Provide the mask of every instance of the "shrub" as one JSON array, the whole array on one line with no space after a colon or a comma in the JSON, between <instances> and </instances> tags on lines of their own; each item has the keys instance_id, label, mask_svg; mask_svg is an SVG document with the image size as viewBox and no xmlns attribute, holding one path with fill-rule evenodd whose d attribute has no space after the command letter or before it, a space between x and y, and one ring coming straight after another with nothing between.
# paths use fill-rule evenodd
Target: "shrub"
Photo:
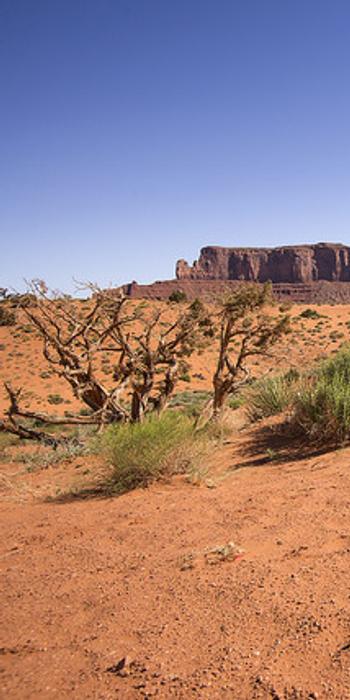
<instances>
[{"instance_id":1,"label":"shrub","mask_svg":"<svg viewBox=\"0 0 350 700\"><path fill-rule=\"evenodd\" d=\"M296 388L296 382L299 376L297 370L290 370L284 375L279 375L270 377L266 377L256 382L246 393L247 412L251 421L257 421L280 413L287 408L291 404Z\"/></svg>"},{"instance_id":2,"label":"shrub","mask_svg":"<svg viewBox=\"0 0 350 700\"><path fill-rule=\"evenodd\" d=\"M102 444L111 462L113 469L108 486L112 492L121 493L139 487L144 487L153 481L165 476L184 471L191 466L191 451L195 439L193 432L193 423L187 416L171 411L159 417L152 416L143 423L125 424L111 426L101 438Z\"/></svg>"},{"instance_id":3,"label":"shrub","mask_svg":"<svg viewBox=\"0 0 350 700\"><path fill-rule=\"evenodd\" d=\"M288 301L285 301L280 305L279 310L281 313L285 313L290 311L291 310L293 305L292 302Z\"/></svg>"},{"instance_id":4,"label":"shrub","mask_svg":"<svg viewBox=\"0 0 350 700\"><path fill-rule=\"evenodd\" d=\"M187 296L185 292L179 289L178 290L174 290L169 296L169 301L172 302L179 303L186 302L187 300Z\"/></svg>"},{"instance_id":5,"label":"shrub","mask_svg":"<svg viewBox=\"0 0 350 700\"><path fill-rule=\"evenodd\" d=\"M236 394L232 394L229 398L227 404L230 409L235 410L236 410L241 407L244 403L244 398L242 395Z\"/></svg>"},{"instance_id":6,"label":"shrub","mask_svg":"<svg viewBox=\"0 0 350 700\"><path fill-rule=\"evenodd\" d=\"M0 326L11 326L15 325L16 321L15 314L11 311L6 308L2 305L0 307Z\"/></svg>"},{"instance_id":7,"label":"shrub","mask_svg":"<svg viewBox=\"0 0 350 700\"><path fill-rule=\"evenodd\" d=\"M82 407L79 411L79 415L82 416L89 416L93 414L93 410L91 408L87 407Z\"/></svg>"},{"instance_id":8,"label":"shrub","mask_svg":"<svg viewBox=\"0 0 350 700\"><path fill-rule=\"evenodd\" d=\"M60 404L64 402L64 399L58 394L49 394L48 397L48 403L53 404L51 405L56 405Z\"/></svg>"},{"instance_id":9,"label":"shrub","mask_svg":"<svg viewBox=\"0 0 350 700\"><path fill-rule=\"evenodd\" d=\"M330 341L331 339L334 343L337 340L341 339L345 336L344 335L342 332L336 331L332 331L329 335Z\"/></svg>"},{"instance_id":10,"label":"shrub","mask_svg":"<svg viewBox=\"0 0 350 700\"><path fill-rule=\"evenodd\" d=\"M308 438L323 443L333 442L339 444L347 440L350 434L350 348L345 348L337 353L334 357L323 362L318 369L300 389L295 397L294 403L293 422Z\"/></svg>"},{"instance_id":11,"label":"shrub","mask_svg":"<svg viewBox=\"0 0 350 700\"><path fill-rule=\"evenodd\" d=\"M309 308L308 308L299 314L300 318L313 319L317 319L324 318L324 316L317 311L317 310Z\"/></svg>"},{"instance_id":12,"label":"shrub","mask_svg":"<svg viewBox=\"0 0 350 700\"><path fill-rule=\"evenodd\" d=\"M191 378L189 373L187 371L179 376L179 379L180 381L189 383L191 382Z\"/></svg>"}]
</instances>

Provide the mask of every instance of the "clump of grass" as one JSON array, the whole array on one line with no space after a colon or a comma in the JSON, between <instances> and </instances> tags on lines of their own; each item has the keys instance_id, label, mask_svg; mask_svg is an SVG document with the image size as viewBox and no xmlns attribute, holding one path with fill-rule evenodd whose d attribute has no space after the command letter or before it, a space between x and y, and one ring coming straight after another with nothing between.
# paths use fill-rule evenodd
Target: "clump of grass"
<instances>
[{"instance_id":1,"label":"clump of grass","mask_svg":"<svg viewBox=\"0 0 350 700\"><path fill-rule=\"evenodd\" d=\"M7 447L15 445L19 443L19 438L16 436L12 434L5 432L0 432L0 453L1 455L2 451L6 449Z\"/></svg>"},{"instance_id":2,"label":"clump of grass","mask_svg":"<svg viewBox=\"0 0 350 700\"><path fill-rule=\"evenodd\" d=\"M90 416L93 414L93 410L91 408L87 407L82 407L79 411L79 415L82 416Z\"/></svg>"},{"instance_id":3,"label":"clump of grass","mask_svg":"<svg viewBox=\"0 0 350 700\"><path fill-rule=\"evenodd\" d=\"M187 471L193 466L193 457L198 456L199 448L203 447L200 437L196 438L194 433L193 422L188 416L172 411L168 411L160 417L151 417L143 423L118 425L110 427L101 438L102 446L112 464L112 473L106 486L110 492L119 494L139 487L145 487L154 481L160 478Z\"/></svg>"},{"instance_id":4,"label":"clump of grass","mask_svg":"<svg viewBox=\"0 0 350 700\"><path fill-rule=\"evenodd\" d=\"M175 290L170 294L168 298L170 302L179 303L183 303L187 301L187 296L185 292L182 290L178 289L176 290Z\"/></svg>"},{"instance_id":5,"label":"clump of grass","mask_svg":"<svg viewBox=\"0 0 350 700\"><path fill-rule=\"evenodd\" d=\"M229 398L228 402L227 403L228 407L233 410L237 410L239 408L245 403L245 399L243 395L239 394L232 394Z\"/></svg>"},{"instance_id":6,"label":"clump of grass","mask_svg":"<svg viewBox=\"0 0 350 700\"><path fill-rule=\"evenodd\" d=\"M293 304L289 301L285 301L280 305L279 310L281 313L285 313L289 312L292 308Z\"/></svg>"},{"instance_id":7,"label":"clump of grass","mask_svg":"<svg viewBox=\"0 0 350 700\"><path fill-rule=\"evenodd\" d=\"M338 352L334 357L323 362L307 382L300 387L293 404L293 422L309 439L316 440L321 443L330 443L341 444L350 438L350 348L348 347Z\"/></svg>"},{"instance_id":8,"label":"clump of grass","mask_svg":"<svg viewBox=\"0 0 350 700\"><path fill-rule=\"evenodd\" d=\"M14 312L5 307L2 302L0 306L0 326L11 326L15 325L16 321L16 318Z\"/></svg>"},{"instance_id":9,"label":"clump of grass","mask_svg":"<svg viewBox=\"0 0 350 700\"><path fill-rule=\"evenodd\" d=\"M290 406L295 392L299 374L296 370L290 370L287 374L281 375L266 377L254 383L246 393L246 408L249 419L253 422L281 413Z\"/></svg>"},{"instance_id":10,"label":"clump of grass","mask_svg":"<svg viewBox=\"0 0 350 700\"><path fill-rule=\"evenodd\" d=\"M344 333L337 331L332 331L329 335L330 340L333 342L338 341L336 340L341 339L344 337Z\"/></svg>"},{"instance_id":11,"label":"clump of grass","mask_svg":"<svg viewBox=\"0 0 350 700\"><path fill-rule=\"evenodd\" d=\"M324 318L324 316L317 311L317 310L309 308L308 308L299 314L300 318L313 319L317 319Z\"/></svg>"},{"instance_id":12,"label":"clump of grass","mask_svg":"<svg viewBox=\"0 0 350 700\"><path fill-rule=\"evenodd\" d=\"M53 405L58 405L64 402L64 401L63 397L59 394L55 393L57 394L49 394L47 399L48 403L52 404Z\"/></svg>"},{"instance_id":13,"label":"clump of grass","mask_svg":"<svg viewBox=\"0 0 350 700\"><path fill-rule=\"evenodd\" d=\"M50 371L41 371L40 373L40 377L43 379L48 379L52 376L52 372Z\"/></svg>"},{"instance_id":14,"label":"clump of grass","mask_svg":"<svg viewBox=\"0 0 350 700\"><path fill-rule=\"evenodd\" d=\"M61 463L66 461L68 462L80 456L90 454L89 446L87 445L78 444L72 440L71 442L67 442L59 446L55 449L51 447L46 447L33 452L18 454L13 456L13 461L16 462L23 463L28 473L44 470L50 467L59 465Z\"/></svg>"}]
</instances>

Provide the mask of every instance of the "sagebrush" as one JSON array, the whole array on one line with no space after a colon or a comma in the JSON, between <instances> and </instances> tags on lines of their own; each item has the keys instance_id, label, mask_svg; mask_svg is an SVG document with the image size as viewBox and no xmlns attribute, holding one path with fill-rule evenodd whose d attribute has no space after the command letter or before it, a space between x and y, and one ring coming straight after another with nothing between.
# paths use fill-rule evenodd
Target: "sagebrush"
<instances>
[{"instance_id":1,"label":"sagebrush","mask_svg":"<svg viewBox=\"0 0 350 700\"><path fill-rule=\"evenodd\" d=\"M195 434L192 420L187 416L174 411L168 411L159 417L151 416L142 423L111 425L101 437L102 446L110 461L112 470L108 485L111 492L122 493L138 487L143 487L158 479L187 471L193 466L193 460L198 457L204 445L202 437Z\"/></svg>"},{"instance_id":2,"label":"sagebrush","mask_svg":"<svg viewBox=\"0 0 350 700\"><path fill-rule=\"evenodd\" d=\"M295 395L298 378L298 373L290 372L284 375L278 375L265 377L253 384L246 392L246 411L251 421L261 420L261 419L276 415L287 409L291 404Z\"/></svg>"},{"instance_id":3,"label":"sagebrush","mask_svg":"<svg viewBox=\"0 0 350 700\"><path fill-rule=\"evenodd\" d=\"M345 348L337 353L334 357L322 363L309 378L304 381L294 399L293 412L293 424L309 438L320 443L328 443L332 442L339 444L348 440L350 436L350 348Z\"/></svg>"}]
</instances>

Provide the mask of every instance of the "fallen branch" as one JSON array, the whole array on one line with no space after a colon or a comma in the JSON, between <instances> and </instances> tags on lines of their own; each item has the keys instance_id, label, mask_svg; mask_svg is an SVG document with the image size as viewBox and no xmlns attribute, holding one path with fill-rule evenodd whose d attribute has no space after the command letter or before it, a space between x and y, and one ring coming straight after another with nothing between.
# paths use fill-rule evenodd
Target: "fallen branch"
<instances>
[{"instance_id":1,"label":"fallen branch","mask_svg":"<svg viewBox=\"0 0 350 700\"><path fill-rule=\"evenodd\" d=\"M7 413L8 418L4 420L0 420L0 431L10 433L16 435L22 439L26 439L35 440L51 446L55 448L60 444L68 442L70 441L67 437L55 437L46 432L24 425L16 420L17 416L28 418L36 417L34 412L22 412L19 406L19 399L23 389L13 390L8 383L4 383L4 385L10 400L10 405L6 413ZM52 422L51 420L47 421L41 422Z\"/></svg>"}]
</instances>

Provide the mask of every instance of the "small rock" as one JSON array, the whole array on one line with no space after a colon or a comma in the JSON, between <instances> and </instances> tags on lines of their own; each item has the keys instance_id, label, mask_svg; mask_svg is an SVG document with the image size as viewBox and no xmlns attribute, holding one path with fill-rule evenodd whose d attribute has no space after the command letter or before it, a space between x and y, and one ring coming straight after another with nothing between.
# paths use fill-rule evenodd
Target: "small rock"
<instances>
[{"instance_id":1,"label":"small rock","mask_svg":"<svg viewBox=\"0 0 350 700\"><path fill-rule=\"evenodd\" d=\"M211 479L207 479L205 482L206 487L212 489L216 488L216 486L215 482Z\"/></svg>"},{"instance_id":2,"label":"small rock","mask_svg":"<svg viewBox=\"0 0 350 700\"><path fill-rule=\"evenodd\" d=\"M132 662L132 660L127 656L126 656L121 659L114 665L106 669L107 672L112 673L118 675L122 677L126 676L130 674L130 669Z\"/></svg>"}]
</instances>

